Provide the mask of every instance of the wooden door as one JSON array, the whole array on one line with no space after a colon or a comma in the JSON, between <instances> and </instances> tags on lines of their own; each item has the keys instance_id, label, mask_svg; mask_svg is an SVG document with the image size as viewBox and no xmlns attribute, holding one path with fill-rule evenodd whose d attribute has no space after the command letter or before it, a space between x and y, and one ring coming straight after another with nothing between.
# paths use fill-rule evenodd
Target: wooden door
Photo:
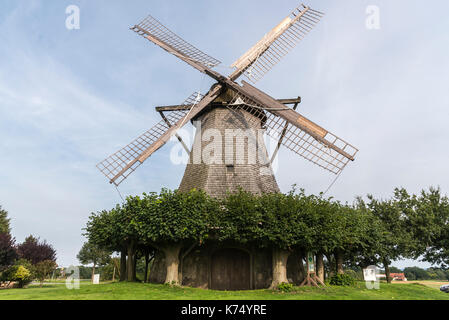
<instances>
[{"instance_id":1,"label":"wooden door","mask_svg":"<svg viewBox=\"0 0 449 320\"><path fill-rule=\"evenodd\" d=\"M250 290L250 255L244 251L236 249L220 249L213 254L211 260L211 289L218 290Z\"/></svg>"}]
</instances>

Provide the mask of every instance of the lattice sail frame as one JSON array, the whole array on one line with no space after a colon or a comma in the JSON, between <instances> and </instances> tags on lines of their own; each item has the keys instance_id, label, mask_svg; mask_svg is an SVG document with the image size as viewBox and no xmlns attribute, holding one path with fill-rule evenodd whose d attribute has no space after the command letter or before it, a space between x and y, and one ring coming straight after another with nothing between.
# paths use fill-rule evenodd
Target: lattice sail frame
<instances>
[{"instance_id":1,"label":"lattice sail frame","mask_svg":"<svg viewBox=\"0 0 449 320\"><path fill-rule=\"evenodd\" d=\"M126 146L101 162L97 164L97 168L109 179L109 181L117 186L124 180L143 163L138 160L142 153L144 152L154 144L162 135L168 131L170 127L186 117L189 111L186 107L186 110L181 110L171 111L164 114L165 118L143 134ZM194 107L203 97L200 93L195 92L182 104L185 105ZM122 172L130 163L131 165L127 170Z\"/></svg>"},{"instance_id":2,"label":"lattice sail frame","mask_svg":"<svg viewBox=\"0 0 449 320\"><path fill-rule=\"evenodd\" d=\"M248 80L255 83L263 77L267 73L290 51L308 34L324 15L324 13L314 10L309 7L303 5L297 8L275 28L264 36L261 40L234 63L231 67L236 68L235 72L231 75L231 79L236 78L243 73Z\"/></svg>"},{"instance_id":3,"label":"lattice sail frame","mask_svg":"<svg viewBox=\"0 0 449 320\"><path fill-rule=\"evenodd\" d=\"M235 93L233 100L228 106L231 110L243 110L253 115L255 119L262 119L264 122L264 128L268 136L276 140L280 140L283 145L292 151L309 161L335 174L339 174L344 169L351 159L343 155L330 147L330 145L336 146L347 153L354 158L358 151L358 149L335 135L320 127L304 117L298 115L308 122L316 127L317 133L322 134L324 140L328 141L328 145L316 139L310 134L280 117L274 114L268 109L264 108L249 98L239 93ZM271 111L292 110L286 106L285 109L273 109Z\"/></svg>"},{"instance_id":4,"label":"lattice sail frame","mask_svg":"<svg viewBox=\"0 0 449 320\"><path fill-rule=\"evenodd\" d=\"M156 19L150 15L137 25L136 25L130 29L134 31L145 38L150 35L174 49L180 54L201 64L209 68L213 68L222 62L206 54L197 48L181 38L162 24Z\"/></svg>"}]
</instances>

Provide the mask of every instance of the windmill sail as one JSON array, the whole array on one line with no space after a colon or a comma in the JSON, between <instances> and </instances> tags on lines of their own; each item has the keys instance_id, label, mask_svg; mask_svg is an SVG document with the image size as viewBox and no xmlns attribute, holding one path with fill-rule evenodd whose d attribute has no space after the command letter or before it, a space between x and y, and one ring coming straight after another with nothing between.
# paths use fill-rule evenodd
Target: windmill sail
<instances>
[{"instance_id":1,"label":"windmill sail","mask_svg":"<svg viewBox=\"0 0 449 320\"><path fill-rule=\"evenodd\" d=\"M151 147L162 135L168 131L170 127L165 120L161 120L160 122L123 148L107 158L98 164L97 163L97 168L109 179L111 183L118 185L140 166L142 162L138 161L138 159L144 151ZM176 123L186 115L188 111L174 111L166 115L170 122Z\"/></svg>"},{"instance_id":2,"label":"windmill sail","mask_svg":"<svg viewBox=\"0 0 449 320\"><path fill-rule=\"evenodd\" d=\"M190 61L198 63L207 68L213 68L222 62L208 55L184 40L164 26L157 20L151 16L149 16L140 23L130 29L149 40L188 63Z\"/></svg>"},{"instance_id":3,"label":"windmill sail","mask_svg":"<svg viewBox=\"0 0 449 320\"><path fill-rule=\"evenodd\" d=\"M358 149L348 143L295 111L283 105L277 101L246 83L244 83L243 90L236 92L235 96L229 107L233 109L242 109L252 114L257 118L264 119L265 128L268 135L275 139L282 137L281 143L289 149L302 157L335 174L339 174L351 160L353 161Z\"/></svg>"},{"instance_id":4,"label":"windmill sail","mask_svg":"<svg viewBox=\"0 0 449 320\"><path fill-rule=\"evenodd\" d=\"M192 94L183 104L193 106L190 110L178 110L168 113L163 120L126 146L96 165L97 167L111 182L117 186L133 172L148 158L156 151L160 148L174 135L178 129L184 125L213 100L217 97L221 89L221 86L216 86L204 97L197 93Z\"/></svg>"},{"instance_id":5,"label":"windmill sail","mask_svg":"<svg viewBox=\"0 0 449 320\"><path fill-rule=\"evenodd\" d=\"M231 80L236 80L240 75L244 74L250 82L256 83L259 80L279 62L289 51L293 49L320 20L324 14L303 5L297 8L277 26L263 37L260 41L235 62L230 66L236 69L230 77Z\"/></svg>"}]
</instances>

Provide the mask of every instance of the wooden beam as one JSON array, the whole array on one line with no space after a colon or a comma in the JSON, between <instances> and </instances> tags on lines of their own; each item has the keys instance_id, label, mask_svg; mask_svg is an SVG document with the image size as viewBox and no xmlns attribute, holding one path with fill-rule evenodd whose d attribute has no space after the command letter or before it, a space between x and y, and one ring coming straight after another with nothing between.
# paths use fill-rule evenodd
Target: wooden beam
<instances>
[{"instance_id":1,"label":"wooden beam","mask_svg":"<svg viewBox=\"0 0 449 320\"><path fill-rule=\"evenodd\" d=\"M323 128L297 113L295 110L289 110L269 111L280 117L304 131L320 142L352 161L354 161L354 157L335 145L335 144L329 141L322 136L323 132L328 132ZM268 106L271 108L277 108L282 109L283 105L278 102L267 94L252 86L243 80L243 88L233 82L233 88L245 95L262 106Z\"/></svg>"},{"instance_id":2,"label":"wooden beam","mask_svg":"<svg viewBox=\"0 0 449 320\"><path fill-rule=\"evenodd\" d=\"M124 168L111 179L110 183L113 183L130 168L138 161L138 162L142 163L148 158L156 151L162 147L183 125L192 119L208 105L220 95L222 89L222 85L217 85L212 88L208 93L196 106L193 110L175 124L168 129L161 137L148 148L141 153L140 156L131 161L128 165Z\"/></svg>"},{"instance_id":3,"label":"wooden beam","mask_svg":"<svg viewBox=\"0 0 449 320\"><path fill-rule=\"evenodd\" d=\"M189 156L190 152L190 151L188 147L180 136L176 133L175 135L178 140L181 144ZM163 113L164 112L160 112L160 114L163 119L169 127L172 127L172 125L168 119L167 119Z\"/></svg>"},{"instance_id":4,"label":"wooden beam","mask_svg":"<svg viewBox=\"0 0 449 320\"><path fill-rule=\"evenodd\" d=\"M288 128L288 121L285 121L285 125L277 144L275 151L274 151L270 161L270 163L271 165L274 161L281 146L286 133ZM296 111L298 104L300 103L301 99L299 96L297 100L300 101L296 103L295 102L293 109L294 110Z\"/></svg>"},{"instance_id":5,"label":"wooden beam","mask_svg":"<svg viewBox=\"0 0 449 320\"><path fill-rule=\"evenodd\" d=\"M158 106L155 108L157 112L182 111L185 110L190 110L192 106L193 105L172 105L170 106ZM299 98L287 99L278 99L277 101L285 105L297 105L301 103L301 97L297 97ZM216 103L211 103L212 106L216 105L214 104ZM216 104L217 106L222 104L220 103L221 104Z\"/></svg>"}]
</instances>

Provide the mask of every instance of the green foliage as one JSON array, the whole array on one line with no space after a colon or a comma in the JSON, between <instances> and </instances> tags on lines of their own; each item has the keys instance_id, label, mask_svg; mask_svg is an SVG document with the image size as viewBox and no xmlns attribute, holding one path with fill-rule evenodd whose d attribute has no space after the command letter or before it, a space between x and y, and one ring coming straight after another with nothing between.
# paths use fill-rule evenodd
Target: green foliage
<instances>
[{"instance_id":1,"label":"green foliage","mask_svg":"<svg viewBox=\"0 0 449 320\"><path fill-rule=\"evenodd\" d=\"M280 194L264 194L259 199L263 219L262 222L262 240L266 246L274 246L281 249L287 249L295 246L299 246L303 248L308 248L312 247L313 230L308 222L310 219L311 212L309 210L309 199L302 193L298 195L291 193L286 195Z\"/></svg>"},{"instance_id":2,"label":"green foliage","mask_svg":"<svg viewBox=\"0 0 449 320\"><path fill-rule=\"evenodd\" d=\"M396 267L392 266L390 268L390 272L393 273L402 273L402 270Z\"/></svg>"},{"instance_id":3,"label":"green foliage","mask_svg":"<svg viewBox=\"0 0 449 320\"><path fill-rule=\"evenodd\" d=\"M39 262L34 266L34 277L41 282L41 286L45 279L55 271L57 267L57 265L54 261L50 260L47 260Z\"/></svg>"},{"instance_id":4,"label":"green foliage","mask_svg":"<svg viewBox=\"0 0 449 320\"><path fill-rule=\"evenodd\" d=\"M104 250L100 248L96 245L89 242L84 243L77 256L77 258L83 265L92 264L95 266L99 266L106 265L110 260L111 252Z\"/></svg>"},{"instance_id":5,"label":"green foliage","mask_svg":"<svg viewBox=\"0 0 449 320\"><path fill-rule=\"evenodd\" d=\"M92 277L92 267L80 266L78 266L79 270L79 275L80 279L91 279Z\"/></svg>"},{"instance_id":6,"label":"green foliage","mask_svg":"<svg viewBox=\"0 0 449 320\"><path fill-rule=\"evenodd\" d=\"M262 214L259 201L254 195L241 189L237 192L228 194L222 203L222 209L219 213L219 219L217 227L219 240L223 241L230 240L236 241L242 243L254 242L260 240L262 233Z\"/></svg>"},{"instance_id":7,"label":"green foliage","mask_svg":"<svg viewBox=\"0 0 449 320\"><path fill-rule=\"evenodd\" d=\"M22 265L15 265L13 266L12 266L2 273L1 278L2 281L5 282L9 281L13 282L17 282L17 287L22 288L28 284L32 281L32 275L31 271L24 266Z\"/></svg>"},{"instance_id":8,"label":"green foliage","mask_svg":"<svg viewBox=\"0 0 449 320\"><path fill-rule=\"evenodd\" d=\"M438 279L438 277L435 271L434 270L436 269L431 269L425 270L421 268L417 267L406 267L408 268L404 268L404 273L408 281L409 280L423 280ZM446 280L446 274L445 276L443 271L443 276L442 274L443 279L439 278L442 280Z\"/></svg>"},{"instance_id":9,"label":"green foliage","mask_svg":"<svg viewBox=\"0 0 449 320\"><path fill-rule=\"evenodd\" d=\"M122 251L123 243L129 236L126 232L129 228L126 227L129 223L123 209L119 204L116 207L108 211L104 210L100 212L91 214L87 223L85 235L88 237L88 242L104 250L115 251Z\"/></svg>"},{"instance_id":10,"label":"green foliage","mask_svg":"<svg viewBox=\"0 0 449 320\"><path fill-rule=\"evenodd\" d=\"M342 286L354 286L356 282L355 281L355 280L351 275L347 274L336 274L331 277L329 283L331 284L329 285Z\"/></svg>"},{"instance_id":11,"label":"green foliage","mask_svg":"<svg viewBox=\"0 0 449 320\"><path fill-rule=\"evenodd\" d=\"M336 252L342 252L345 266L357 268L359 276L361 269L369 265L389 265L391 261L403 258L415 258L423 254L427 262L449 264L449 200L441 195L439 189L431 188L417 196L408 194L405 189L395 189L392 199L380 200L368 195L367 202L358 197L354 205L342 204L335 200L313 195L306 195L303 190L286 194L269 194L255 195L241 190L227 195L225 199L217 200L198 190L185 193L163 189L160 193L148 193L141 196L128 197L124 203L110 210L91 214L85 230L90 243L108 252L122 251L126 248L136 250L138 262L144 251L182 243L183 245L200 244L209 240L247 244L261 247L293 250L321 252L330 258ZM431 277L442 277L441 272L434 271Z\"/></svg>"},{"instance_id":12,"label":"green foliage","mask_svg":"<svg viewBox=\"0 0 449 320\"><path fill-rule=\"evenodd\" d=\"M354 279L356 280L363 281L364 279L363 275L363 271L361 270L357 270L348 269L344 270L345 274L350 276Z\"/></svg>"},{"instance_id":13,"label":"green foliage","mask_svg":"<svg viewBox=\"0 0 449 320\"><path fill-rule=\"evenodd\" d=\"M191 241L200 243L208 238L211 230L215 225L220 207L219 202L202 191L193 190L187 193L184 193L163 189L160 194L144 194L142 200L138 197L128 198L127 203L125 205L126 211L131 211L135 212L135 217L132 221L139 239L144 242L175 243L183 241Z\"/></svg>"},{"instance_id":14,"label":"green foliage","mask_svg":"<svg viewBox=\"0 0 449 320\"><path fill-rule=\"evenodd\" d=\"M280 283L277 287L277 291L278 290L282 292L289 292L293 291L294 287L293 284L282 282L284 283Z\"/></svg>"},{"instance_id":15,"label":"green foliage","mask_svg":"<svg viewBox=\"0 0 449 320\"><path fill-rule=\"evenodd\" d=\"M9 234L10 232L10 220L8 217L8 212L5 210L0 206L0 235L1 233L5 233Z\"/></svg>"},{"instance_id":16,"label":"green foliage","mask_svg":"<svg viewBox=\"0 0 449 320\"><path fill-rule=\"evenodd\" d=\"M12 265L17 258L17 251L15 245L15 239L11 237L12 236L8 233L0 233L0 272Z\"/></svg>"},{"instance_id":17,"label":"green foliage","mask_svg":"<svg viewBox=\"0 0 449 320\"><path fill-rule=\"evenodd\" d=\"M422 246L426 245L424 253L424 260L433 264L439 264L446 268L449 267L449 197L441 195L440 189L430 188L428 191L423 190L417 200L416 213L412 222L416 242L421 243ZM422 253L418 251L417 253Z\"/></svg>"}]
</instances>

